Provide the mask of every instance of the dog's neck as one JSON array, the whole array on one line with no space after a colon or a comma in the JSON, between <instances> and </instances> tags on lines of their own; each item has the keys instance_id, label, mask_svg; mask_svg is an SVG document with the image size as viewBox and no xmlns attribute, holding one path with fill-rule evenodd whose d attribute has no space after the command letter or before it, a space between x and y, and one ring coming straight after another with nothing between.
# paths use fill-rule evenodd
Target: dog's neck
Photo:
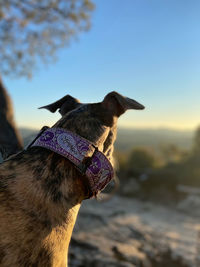
<instances>
[{"instance_id":1,"label":"dog's neck","mask_svg":"<svg viewBox=\"0 0 200 267\"><path fill-rule=\"evenodd\" d=\"M108 183L110 182L114 175L113 167L106 156L95 147L93 143L70 131L66 130L62 128L51 128L45 127L44 130L40 131L38 135L32 143L27 147L42 147L52 151L66 158L71 161L74 165L84 177L85 182L87 182L89 194L86 198L89 198L97 195L99 191L103 190Z\"/></svg>"}]
</instances>

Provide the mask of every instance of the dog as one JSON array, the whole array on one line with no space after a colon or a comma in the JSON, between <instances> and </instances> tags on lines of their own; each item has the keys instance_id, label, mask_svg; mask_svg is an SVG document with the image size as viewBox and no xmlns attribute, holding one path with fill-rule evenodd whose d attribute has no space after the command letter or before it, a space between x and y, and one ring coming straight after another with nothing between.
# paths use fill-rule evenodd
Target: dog
<instances>
[{"instance_id":1,"label":"dog","mask_svg":"<svg viewBox=\"0 0 200 267\"><path fill-rule=\"evenodd\" d=\"M42 107L54 113L58 108L62 118L51 128L42 132L27 149L11 157L0 166L0 266L5 267L28 267L33 266L50 267L67 267L68 248L76 218L82 201L96 194L96 191L92 192L88 185L88 178L86 174L86 169L75 166L74 162L60 154L52 150L42 146L39 142L46 141L51 133L59 130L62 135L68 134L74 137L74 135L85 144L89 144L103 160L108 168L112 163L113 144L116 138L117 120L119 116L129 109L143 109L144 106L133 100L123 96L114 91L105 96L102 102L89 104L82 104L76 99L68 95L52 104ZM69 151L70 144L69 137L63 145L67 145L68 152L73 154L75 149L72 144ZM82 167L86 164L91 164L92 155L87 154L84 159L87 158ZM94 185L97 190L102 188L102 186L98 187L100 181L96 181ZM109 171L104 173L101 177L108 177ZM61 131L70 131L65 134Z\"/></svg>"}]
</instances>

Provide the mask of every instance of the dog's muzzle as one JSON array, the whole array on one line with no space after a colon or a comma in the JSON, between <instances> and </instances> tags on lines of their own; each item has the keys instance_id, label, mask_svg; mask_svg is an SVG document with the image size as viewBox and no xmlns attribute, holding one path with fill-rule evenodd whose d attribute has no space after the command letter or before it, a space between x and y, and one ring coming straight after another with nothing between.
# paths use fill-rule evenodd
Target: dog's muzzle
<instances>
[{"instance_id":1,"label":"dog's muzzle","mask_svg":"<svg viewBox=\"0 0 200 267\"><path fill-rule=\"evenodd\" d=\"M63 156L72 162L80 172L84 176L87 178L90 194L89 192L89 198L97 195L98 192L103 190L106 186L112 179L114 176L114 171L112 166L110 162L107 157L94 146L91 142L84 138L70 131L66 130L62 128L49 128L45 126L38 135L28 147L43 147Z\"/></svg>"}]
</instances>

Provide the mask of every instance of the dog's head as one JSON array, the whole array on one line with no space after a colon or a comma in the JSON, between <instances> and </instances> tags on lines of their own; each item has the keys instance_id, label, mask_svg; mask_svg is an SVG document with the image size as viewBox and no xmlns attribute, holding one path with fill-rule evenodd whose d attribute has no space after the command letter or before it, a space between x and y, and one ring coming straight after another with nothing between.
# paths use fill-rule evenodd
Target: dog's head
<instances>
[{"instance_id":1,"label":"dog's head","mask_svg":"<svg viewBox=\"0 0 200 267\"><path fill-rule=\"evenodd\" d=\"M118 117L122 115L126 110L131 109L136 109L141 110L145 107L134 100L123 96L116 92L111 92L105 96L102 102L96 103L83 104L78 100L68 95L57 101L49 105L41 107L46 109L54 113L58 108L62 118L52 127L61 127L71 131L85 138L94 143L95 146L108 157L108 159L112 162L113 145L116 138L116 131L117 121Z\"/></svg>"}]
</instances>

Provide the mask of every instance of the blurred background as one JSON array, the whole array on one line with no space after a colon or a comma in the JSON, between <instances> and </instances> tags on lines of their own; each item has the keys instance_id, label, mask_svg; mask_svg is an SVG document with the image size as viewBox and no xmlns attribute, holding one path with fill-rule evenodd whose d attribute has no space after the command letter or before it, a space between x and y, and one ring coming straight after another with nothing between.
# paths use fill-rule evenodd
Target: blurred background
<instances>
[{"instance_id":1,"label":"blurred background","mask_svg":"<svg viewBox=\"0 0 200 267\"><path fill-rule=\"evenodd\" d=\"M200 250L200 131L200 89L200 49L200 19L199 14L200 4L199 0L128 0L124 1L116 0L103 1L93 0L47 0L41 1L33 0L21 1L10 0L0 3L0 71L2 79L0 85L0 149L3 158L18 151L32 139L43 125L52 126L61 116L57 113L53 114L45 110L38 110L38 107L51 103L68 94L79 99L84 103L101 101L107 93L114 90L139 102L147 108L143 111L129 111L119 119L117 140L115 146L116 173L120 181L119 191L108 202L87 201L82 207L72 240L70 254L70 266L142 266L147 267L200 266L199 254Z\"/></svg>"}]
</instances>

